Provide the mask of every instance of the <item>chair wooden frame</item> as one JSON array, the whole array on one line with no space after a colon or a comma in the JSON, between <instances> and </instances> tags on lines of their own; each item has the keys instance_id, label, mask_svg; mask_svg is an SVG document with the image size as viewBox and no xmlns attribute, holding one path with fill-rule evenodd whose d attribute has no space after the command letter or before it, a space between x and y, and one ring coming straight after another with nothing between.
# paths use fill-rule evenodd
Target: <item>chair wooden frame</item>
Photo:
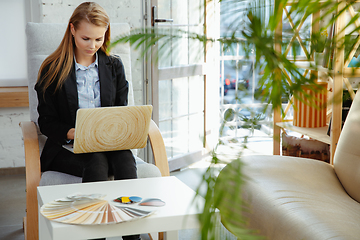
<instances>
[{"instance_id":1,"label":"chair wooden frame","mask_svg":"<svg viewBox=\"0 0 360 240\"><path fill-rule=\"evenodd\" d=\"M24 230L25 240L36 240L39 238L38 225L38 212L37 189L39 185L41 176L40 163L40 157L38 135L37 128L34 122L28 121L19 123L22 130L24 144L25 154L26 180L26 217L24 217ZM159 169L162 176L170 176L166 151L163 139L160 131L154 121L151 121L148 137L153 153L155 164ZM162 233L159 233L159 239L162 239Z\"/></svg>"}]
</instances>

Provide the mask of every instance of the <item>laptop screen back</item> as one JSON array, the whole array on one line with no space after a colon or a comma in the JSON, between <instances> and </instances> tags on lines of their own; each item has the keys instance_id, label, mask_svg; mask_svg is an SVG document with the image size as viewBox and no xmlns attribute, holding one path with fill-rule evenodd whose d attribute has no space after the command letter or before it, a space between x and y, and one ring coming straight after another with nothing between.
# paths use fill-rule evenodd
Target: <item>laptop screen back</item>
<instances>
[{"instance_id":1,"label":"laptop screen back","mask_svg":"<svg viewBox=\"0 0 360 240\"><path fill-rule=\"evenodd\" d=\"M75 131L74 148L74 153L80 153L97 152L144 148L147 143L147 137L151 119L152 109L152 105L143 105L141 106L130 106L112 107L90 108L79 109L77 112Z\"/></svg>"}]
</instances>

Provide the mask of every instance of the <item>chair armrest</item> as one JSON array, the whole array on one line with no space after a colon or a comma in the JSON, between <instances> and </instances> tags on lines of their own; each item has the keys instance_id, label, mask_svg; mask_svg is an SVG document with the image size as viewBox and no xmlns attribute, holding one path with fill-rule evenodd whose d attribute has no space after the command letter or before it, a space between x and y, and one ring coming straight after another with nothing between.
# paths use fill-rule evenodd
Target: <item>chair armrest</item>
<instances>
[{"instance_id":1,"label":"chair armrest","mask_svg":"<svg viewBox=\"0 0 360 240\"><path fill-rule=\"evenodd\" d=\"M34 122L22 122L19 124L22 130L24 144L25 154L26 180L26 209L27 213L26 220L26 229L28 229L27 234L27 239L38 239L38 211L37 192L37 188L39 184L41 176L40 163L40 155L39 150L38 135L36 126Z\"/></svg>"},{"instance_id":2,"label":"chair armrest","mask_svg":"<svg viewBox=\"0 0 360 240\"><path fill-rule=\"evenodd\" d=\"M161 134L159 129L153 120L151 120L150 125L149 133L148 135L151 146L153 153L155 164L159 169L161 173L162 176L170 176L167 156L164 142Z\"/></svg>"}]
</instances>

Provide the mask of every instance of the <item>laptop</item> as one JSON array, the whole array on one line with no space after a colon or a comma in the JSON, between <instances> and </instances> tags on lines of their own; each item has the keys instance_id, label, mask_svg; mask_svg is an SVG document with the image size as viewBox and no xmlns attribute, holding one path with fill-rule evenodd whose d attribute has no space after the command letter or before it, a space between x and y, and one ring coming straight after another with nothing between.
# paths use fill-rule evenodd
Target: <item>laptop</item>
<instances>
[{"instance_id":1,"label":"laptop","mask_svg":"<svg viewBox=\"0 0 360 240\"><path fill-rule=\"evenodd\" d=\"M132 149L137 149L144 148L147 143L147 139L151 120L152 110L152 105L141 105L139 106L127 106L111 107L89 108L78 109L77 112L75 127L75 136L72 144L63 145L64 148L74 153L82 153L99 152Z\"/></svg>"}]
</instances>

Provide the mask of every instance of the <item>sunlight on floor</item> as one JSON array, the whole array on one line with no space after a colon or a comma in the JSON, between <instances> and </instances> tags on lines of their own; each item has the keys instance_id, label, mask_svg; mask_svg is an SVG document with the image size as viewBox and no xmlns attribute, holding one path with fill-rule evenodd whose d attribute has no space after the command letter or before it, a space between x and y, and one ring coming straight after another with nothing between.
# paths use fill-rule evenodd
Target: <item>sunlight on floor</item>
<instances>
[{"instance_id":1,"label":"sunlight on floor","mask_svg":"<svg viewBox=\"0 0 360 240\"><path fill-rule=\"evenodd\" d=\"M223 144L218 146L216 151L218 158L226 163L230 162L236 159L240 156L253 155L273 155L273 137L263 132L264 131L254 130L254 132L244 129L239 129L238 136L235 136L222 138ZM211 161L211 156L207 156L201 161L197 162L187 167L191 169L200 168L206 168L210 165ZM222 166L220 163L220 167Z\"/></svg>"}]
</instances>

